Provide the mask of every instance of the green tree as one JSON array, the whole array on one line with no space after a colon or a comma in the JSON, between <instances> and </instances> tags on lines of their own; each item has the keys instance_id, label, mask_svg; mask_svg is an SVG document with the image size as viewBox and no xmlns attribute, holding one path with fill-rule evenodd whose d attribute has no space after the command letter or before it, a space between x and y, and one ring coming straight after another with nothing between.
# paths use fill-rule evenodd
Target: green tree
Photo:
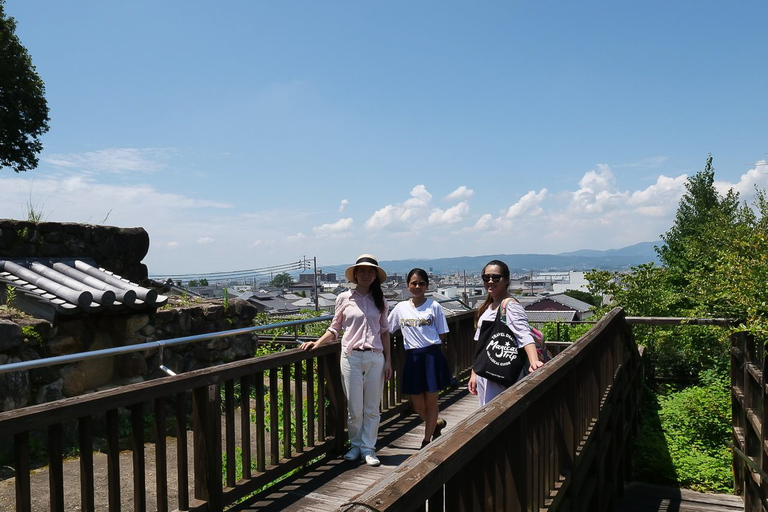
<instances>
[{"instance_id":1,"label":"green tree","mask_svg":"<svg viewBox=\"0 0 768 512\"><path fill-rule=\"evenodd\" d=\"M42 149L41 136L48 131L49 111L45 95L44 83L38 74L29 54L15 34L16 22L14 18L7 16L4 10L4 0L0 0L0 167L10 167L17 172L33 169L38 165L38 155Z\"/></svg>"},{"instance_id":2,"label":"green tree","mask_svg":"<svg viewBox=\"0 0 768 512\"><path fill-rule=\"evenodd\" d=\"M707 160L704 170L689 178L672 227L662 237L664 244L657 249L663 266L643 265L632 269L631 273L590 272L588 276L591 291L608 294L632 316L723 317L737 319L741 323L731 331L749 331L758 342L768 343L768 225L768 202L765 191L758 190L753 204L740 203L738 194L732 191L720 195L714 186L714 169L711 156ZM696 384L680 390L661 386L650 393L655 400L659 424L639 436L637 455L641 474L670 476L670 470L663 468L652 454L666 451L675 468L671 475L679 484L696 489L723 492L731 486L730 461L732 456L726 446L731 431L729 375L729 332L721 328L685 326L669 328L645 328L638 325L633 329L638 342L646 346L657 376L685 376Z\"/></svg>"},{"instance_id":3,"label":"green tree","mask_svg":"<svg viewBox=\"0 0 768 512\"><path fill-rule=\"evenodd\" d=\"M714 174L713 159L711 155L707 159L704 169L688 179L686 186L687 191L680 201L673 226L661 238L665 243L657 249L661 262L668 270L669 285L675 289L687 291L677 297L676 316L690 316L693 310L701 309L687 290L691 282L692 274L701 271L708 273L712 272L718 256L716 249L718 245L729 243L736 229L744 223L744 210L740 207L738 193L731 190L723 196L714 188Z\"/></svg>"},{"instance_id":4,"label":"green tree","mask_svg":"<svg viewBox=\"0 0 768 512\"><path fill-rule=\"evenodd\" d=\"M749 332L761 343L768 342L768 251L768 203L765 190L757 190L753 205L742 205L737 212L738 222L730 227L727 238L714 241L709 249L712 254L710 268L696 268L691 271L688 290L698 306L694 313L702 316L707 311L710 315L736 319L740 323L732 330ZM713 236L721 235L721 226L715 226Z\"/></svg>"},{"instance_id":5,"label":"green tree","mask_svg":"<svg viewBox=\"0 0 768 512\"><path fill-rule=\"evenodd\" d=\"M288 288L294 283L294 279L286 272L278 274L270 281L270 285L279 288Z\"/></svg>"},{"instance_id":6,"label":"green tree","mask_svg":"<svg viewBox=\"0 0 768 512\"><path fill-rule=\"evenodd\" d=\"M207 279L206 278L202 278L201 280L200 278L199 285L202 286L209 286L209 283Z\"/></svg>"},{"instance_id":7,"label":"green tree","mask_svg":"<svg viewBox=\"0 0 768 512\"><path fill-rule=\"evenodd\" d=\"M190 280L188 284L188 287L196 287L200 285L199 281L197 280Z\"/></svg>"},{"instance_id":8,"label":"green tree","mask_svg":"<svg viewBox=\"0 0 768 512\"><path fill-rule=\"evenodd\" d=\"M601 302L600 298L590 293L579 290L567 290L563 293L568 296L582 301L592 305L593 306L599 306Z\"/></svg>"},{"instance_id":9,"label":"green tree","mask_svg":"<svg viewBox=\"0 0 768 512\"><path fill-rule=\"evenodd\" d=\"M628 273L591 272L587 275L592 291L609 295L632 316L652 316L703 317L724 316L746 319L748 307L734 308L736 296L751 304L754 298L744 293L749 287L736 288L732 284L738 279L766 282L756 271L761 265L745 259L750 247L761 247L756 237L759 232L760 218L750 206L739 203L738 193L731 191L721 195L714 186L714 169L710 155L703 170L690 177L686 184L686 192L680 201L673 226L661 237L665 244L657 248L663 267L648 264L635 267ZM673 331L638 327L635 331L638 340L649 348L662 375L680 373L694 377L707 368L727 369L727 333L720 329L680 328ZM760 259L757 251L754 259Z\"/></svg>"}]
</instances>

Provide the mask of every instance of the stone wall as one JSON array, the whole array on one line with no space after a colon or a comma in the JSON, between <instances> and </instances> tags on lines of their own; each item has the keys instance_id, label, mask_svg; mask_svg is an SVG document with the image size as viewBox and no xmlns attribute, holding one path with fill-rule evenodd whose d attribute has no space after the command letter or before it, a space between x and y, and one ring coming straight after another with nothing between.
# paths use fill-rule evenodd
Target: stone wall
<instances>
[{"instance_id":1,"label":"stone wall","mask_svg":"<svg viewBox=\"0 0 768 512\"><path fill-rule=\"evenodd\" d=\"M255 307L245 301L207 301L191 304L187 300L175 306L143 311L129 310L54 316L54 323L22 314L6 306L0 306L0 364L24 361L252 326L257 312ZM70 223L34 222L0 219L0 259L86 259L140 285L147 283L148 271L142 261L149 249L149 236L143 228L123 228ZM159 350L146 351L27 371L0 374L0 411L76 396L98 389L165 376L160 369ZM250 357L255 354L255 336L242 335L236 337L219 339L166 348L163 359L165 366L178 373ZM5 302L4 286L0 286L0 305Z\"/></svg>"},{"instance_id":2,"label":"stone wall","mask_svg":"<svg viewBox=\"0 0 768 512\"><path fill-rule=\"evenodd\" d=\"M49 258L88 258L93 260L99 265L123 277L139 284L146 280L148 275L147 267L141 262L149 250L149 234L142 228L122 228L107 226L67 223L42 222L37 223L7 219L0 219L0 259Z\"/></svg>"},{"instance_id":3,"label":"stone wall","mask_svg":"<svg viewBox=\"0 0 768 512\"><path fill-rule=\"evenodd\" d=\"M189 306L169 308L129 315L95 315L76 318L58 317L55 326L47 321L28 317L0 317L0 364L10 363L154 341L252 326L257 310L250 303L235 299L225 305L220 301L207 301ZM79 395L96 390L166 376L160 368L159 351L157 349L101 358L64 365L11 373L0 374L0 411L4 411ZM163 363L176 374L254 356L256 341L255 336L248 334L164 348Z\"/></svg>"}]
</instances>

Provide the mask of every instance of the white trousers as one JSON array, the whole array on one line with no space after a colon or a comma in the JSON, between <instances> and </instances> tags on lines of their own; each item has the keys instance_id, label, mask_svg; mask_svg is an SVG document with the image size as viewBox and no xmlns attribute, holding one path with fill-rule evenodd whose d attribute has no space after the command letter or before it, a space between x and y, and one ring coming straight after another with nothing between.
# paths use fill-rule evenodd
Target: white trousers
<instances>
[{"instance_id":1,"label":"white trousers","mask_svg":"<svg viewBox=\"0 0 768 512\"><path fill-rule=\"evenodd\" d=\"M343 388L348 402L348 433L352 447L359 447L363 452L375 449L380 419L380 407L385 380L384 375L384 367L385 359L383 354L371 351L353 351L349 354L342 353L340 362Z\"/></svg>"},{"instance_id":2,"label":"white trousers","mask_svg":"<svg viewBox=\"0 0 768 512\"><path fill-rule=\"evenodd\" d=\"M486 404L502 392L507 389L507 386L488 380L485 378L478 375L476 378L477 396L481 407Z\"/></svg>"}]
</instances>

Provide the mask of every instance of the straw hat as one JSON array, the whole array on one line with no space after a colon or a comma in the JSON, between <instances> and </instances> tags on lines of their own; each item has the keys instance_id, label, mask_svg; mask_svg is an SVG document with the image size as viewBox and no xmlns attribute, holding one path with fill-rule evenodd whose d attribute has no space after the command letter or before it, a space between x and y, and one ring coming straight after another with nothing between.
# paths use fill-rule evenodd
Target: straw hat
<instances>
[{"instance_id":1,"label":"straw hat","mask_svg":"<svg viewBox=\"0 0 768 512\"><path fill-rule=\"evenodd\" d=\"M355 282L354 275L354 269L359 266L370 266L376 268L378 274L379 282L382 283L386 282L387 274L378 264L378 262L374 256L370 254L362 254L357 259L355 264L347 268L345 274L346 277L349 282Z\"/></svg>"}]
</instances>

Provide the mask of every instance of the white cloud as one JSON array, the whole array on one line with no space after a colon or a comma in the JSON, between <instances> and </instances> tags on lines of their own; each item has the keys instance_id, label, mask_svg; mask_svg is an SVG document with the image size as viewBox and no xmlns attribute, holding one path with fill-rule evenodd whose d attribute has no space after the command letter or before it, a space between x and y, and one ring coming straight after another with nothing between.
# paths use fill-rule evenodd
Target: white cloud
<instances>
[{"instance_id":1,"label":"white cloud","mask_svg":"<svg viewBox=\"0 0 768 512\"><path fill-rule=\"evenodd\" d=\"M768 188L768 161L764 160L756 162L755 167L749 170L740 177L739 181L735 184L729 184L725 182L715 181L714 185L721 194L725 194L731 188L740 195L740 199L747 200L753 197L756 185L759 189Z\"/></svg>"},{"instance_id":2,"label":"white cloud","mask_svg":"<svg viewBox=\"0 0 768 512\"><path fill-rule=\"evenodd\" d=\"M365 223L366 228L374 230L407 230L418 229L418 221L427 209L432 197L424 185L417 185L410 192L411 198L400 204L390 204L376 211Z\"/></svg>"},{"instance_id":3,"label":"white cloud","mask_svg":"<svg viewBox=\"0 0 768 512\"><path fill-rule=\"evenodd\" d=\"M475 224L473 229L480 231L484 231L490 228L493 224L493 216L490 214L484 214L479 218Z\"/></svg>"},{"instance_id":4,"label":"white cloud","mask_svg":"<svg viewBox=\"0 0 768 512\"><path fill-rule=\"evenodd\" d=\"M286 241L292 243L298 242L303 240L306 239L306 235L300 232L295 235L289 236L286 237Z\"/></svg>"},{"instance_id":5,"label":"white cloud","mask_svg":"<svg viewBox=\"0 0 768 512\"><path fill-rule=\"evenodd\" d=\"M327 223L313 228L313 232L318 236L350 236L350 231L353 226L354 222L352 218L343 218L334 223Z\"/></svg>"},{"instance_id":6,"label":"white cloud","mask_svg":"<svg viewBox=\"0 0 768 512\"><path fill-rule=\"evenodd\" d=\"M547 199L548 193L547 189L543 188L538 193L534 191L529 191L515 203L507 208L502 214L495 218L490 214L485 214L480 217L472 228L465 228L462 232L467 233L473 231L486 231L490 230L496 232L508 231L514 228L517 222L524 222L529 219L542 215L544 211L542 204Z\"/></svg>"},{"instance_id":7,"label":"white cloud","mask_svg":"<svg viewBox=\"0 0 768 512\"><path fill-rule=\"evenodd\" d=\"M469 206L467 202L463 201L444 211L438 208L432 210L427 220L428 224L433 225L452 225L463 221L469 212Z\"/></svg>"},{"instance_id":8,"label":"white cloud","mask_svg":"<svg viewBox=\"0 0 768 512\"><path fill-rule=\"evenodd\" d=\"M349 199L317 206L317 211L301 206L260 210L251 203L230 204L216 198L231 195L208 195L208 200L166 191L160 185L141 183L116 184L114 172L138 172L143 157L149 163L157 155L158 167L144 166L140 169L161 169L162 153L103 150L81 155L80 160L71 155L48 157L60 166L54 173L44 167L33 173L0 175L0 217L26 218L25 204L29 203L42 210L45 220L58 222L106 223L117 226L146 228L151 240L150 251L145 260L152 273L177 273L252 267L293 261L305 255L316 255L324 265L342 262L364 250L385 258L431 257L506 252L558 252L589 247L597 249L614 248L654 239L671 227L679 199L685 191L686 175L672 176L659 175L649 186L633 187L624 182L629 173L614 173L608 165L598 164L564 189L543 188L526 192L513 204L498 205L479 200L473 205L475 193L464 185L456 186L444 199L452 202L447 209L436 207L426 182L415 186L405 195L377 209L368 200L360 206L369 208L364 227L346 215L333 222L316 225L317 216L338 204L339 211L348 210ZM733 186L746 200L756 186L765 187L768 183L768 163L760 161L731 184L724 181L715 182L721 193ZM196 247L180 259L179 249ZM485 212L473 213L480 204ZM113 170L99 173L96 168Z\"/></svg>"},{"instance_id":9,"label":"white cloud","mask_svg":"<svg viewBox=\"0 0 768 512\"><path fill-rule=\"evenodd\" d=\"M404 203L407 208L414 208L425 207L431 202L432 196L427 190L425 186L420 184L416 186L411 190L410 195L413 196Z\"/></svg>"},{"instance_id":10,"label":"white cloud","mask_svg":"<svg viewBox=\"0 0 768 512\"><path fill-rule=\"evenodd\" d=\"M43 161L54 166L88 173L92 172L121 173L133 173L137 172L148 173L155 172L165 167L165 161L174 150L166 148L108 148L91 152L67 154L53 154L42 157Z\"/></svg>"},{"instance_id":11,"label":"white cloud","mask_svg":"<svg viewBox=\"0 0 768 512\"><path fill-rule=\"evenodd\" d=\"M541 205L545 200L548 192L546 188L542 188L537 194L535 191L529 191L519 200L508 208L506 212L501 218L505 221L511 221L523 217L531 217L541 215L543 212Z\"/></svg>"},{"instance_id":12,"label":"white cloud","mask_svg":"<svg viewBox=\"0 0 768 512\"><path fill-rule=\"evenodd\" d=\"M615 168L628 168L647 169L656 168L660 166L669 160L669 157L665 156L656 156L654 157L649 157L636 162L625 163L616 165Z\"/></svg>"},{"instance_id":13,"label":"white cloud","mask_svg":"<svg viewBox=\"0 0 768 512\"><path fill-rule=\"evenodd\" d=\"M474 196L474 190L468 188L464 185L462 185L456 189L445 197L445 200L451 201L454 200L467 200Z\"/></svg>"},{"instance_id":14,"label":"white cloud","mask_svg":"<svg viewBox=\"0 0 768 512\"><path fill-rule=\"evenodd\" d=\"M623 193L617 192L615 186L615 177L607 164L598 164L598 171L588 171L579 182L579 189L572 193L572 205L576 210L591 213L601 213L606 209L621 203L627 199L627 194Z\"/></svg>"},{"instance_id":15,"label":"white cloud","mask_svg":"<svg viewBox=\"0 0 768 512\"><path fill-rule=\"evenodd\" d=\"M675 211L680 199L685 191L686 175L682 175L672 178L663 175L658 177L656 183L650 186L645 189L632 192L623 208L631 207L637 214L652 217L659 217L667 215Z\"/></svg>"}]
</instances>

